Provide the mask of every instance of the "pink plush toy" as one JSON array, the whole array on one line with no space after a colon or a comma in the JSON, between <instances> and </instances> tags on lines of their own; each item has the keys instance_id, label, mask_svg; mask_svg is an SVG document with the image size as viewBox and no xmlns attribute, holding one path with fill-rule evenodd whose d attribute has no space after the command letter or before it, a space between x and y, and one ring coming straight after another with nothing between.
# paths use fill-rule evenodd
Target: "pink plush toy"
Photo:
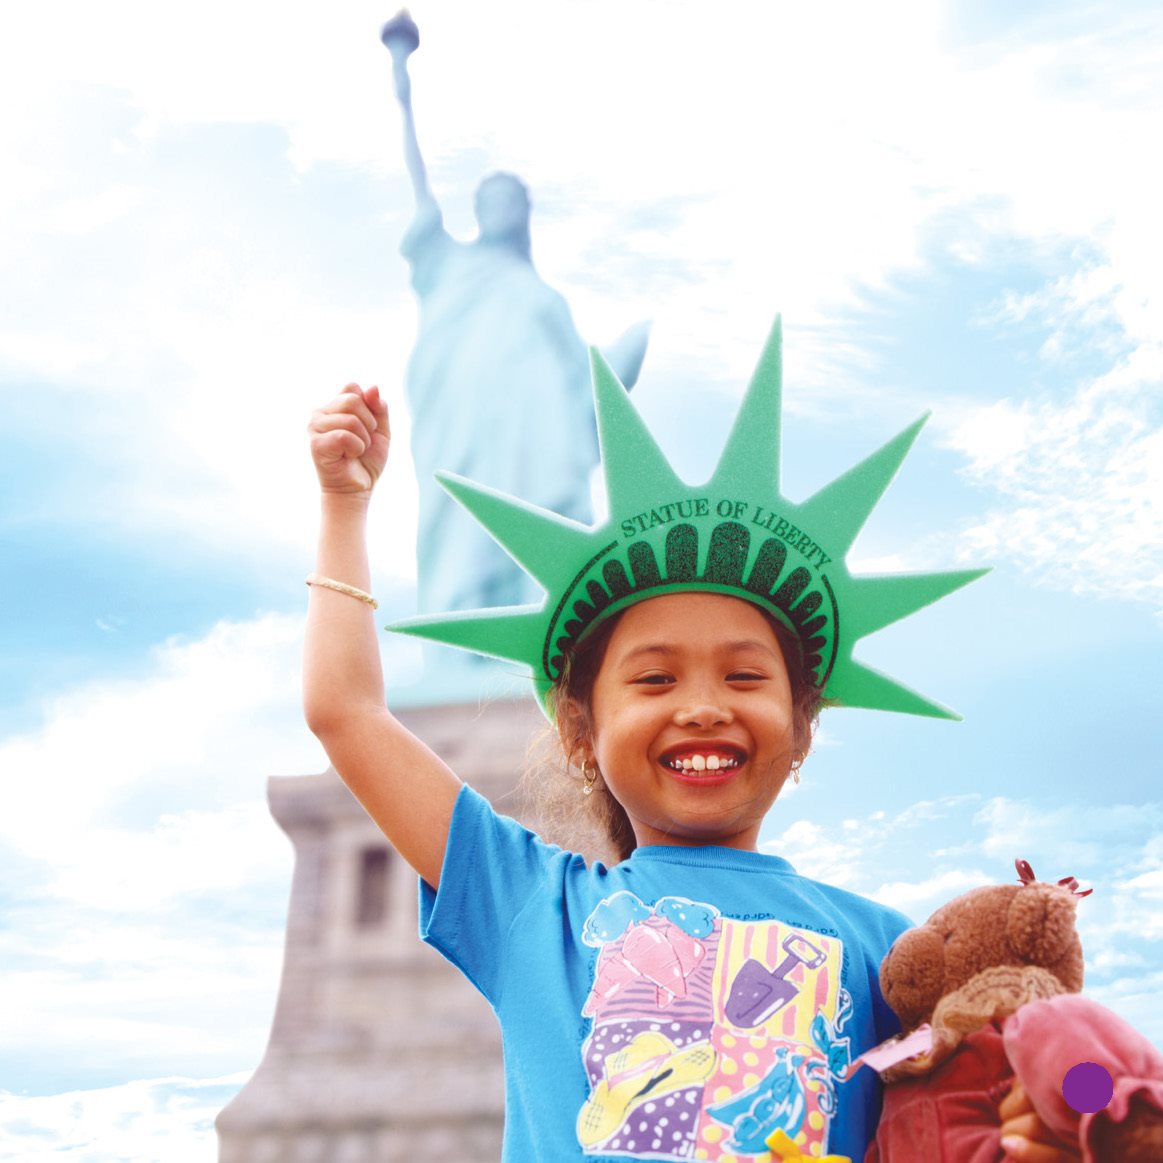
<instances>
[{"instance_id":1,"label":"pink plush toy","mask_svg":"<svg viewBox=\"0 0 1163 1163\"><path fill-rule=\"evenodd\" d=\"M998 1102L1018 1080L1044 1123L1064 1139L1077 1141L1085 1163L1163 1163L1163 1056L1142 1036L1106 1008L1082 996L1083 956L1075 925L1079 889L1073 877L1051 884L1037 881L1028 863L1018 860L1021 884L976 888L942 907L923 925L900 936L881 965L881 989L908 1034L927 1021L933 1028L932 1050L884 1070L885 1104L877 1135L864 1163L999 1163L1006 1156L1000 1144ZM1081 1114L1065 1101L1062 1084L1068 1070L1082 1062L1096 1063L1110 1073L1114 1092L1106 1107Z\"/></svg>"}]
</instances>

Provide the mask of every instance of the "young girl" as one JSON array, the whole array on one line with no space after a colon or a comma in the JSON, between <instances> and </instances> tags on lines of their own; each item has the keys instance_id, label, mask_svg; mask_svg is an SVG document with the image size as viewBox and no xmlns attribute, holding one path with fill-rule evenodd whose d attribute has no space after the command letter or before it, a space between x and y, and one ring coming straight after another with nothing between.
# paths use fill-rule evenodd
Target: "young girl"
<instances>
[{"instance_id":1,"label":"young girl","mask_svg":"<svg viewBox=\"0 0 1163 1163\"><path fill-rule=\"evenodd\" d=\"M720 522L704 574L682 573L680 520L666 542L666 585L641 547L601 574L622 597L618 609L602 619L599 586L558 638L552 686L544 692L567 756L583 775L577 793L602 812L620 862L608 867L552 847L494 809L394 718L386 706L364 538L369 499L389 453L388 414L378 391L351 385L311 418L311 448L323 495L317 573L311 575L305 666L305 716L341 776L421 880L421 934L461 969L492 1004L501 1023L506 1073L506 1161L592 1159L862 1159L879 1113L879 1083L871 1069L848 1070L855 1058L899 1029L878 990L878 964L908 921L894 910L798 875L785 860L756 851L763 818L809 749L821 693L807 649L828 650L822 617L784 621L748 594L727 550L741 522ZM1058 1163L1071 1155L1022 1140L1011 1158ZM760 551L749 581L785 550L770 537ZM1047 1139L1016 1099L1017 1129ZM674 504L674 516L701 511L697 498Z\"/></svg>"}]
</instances>

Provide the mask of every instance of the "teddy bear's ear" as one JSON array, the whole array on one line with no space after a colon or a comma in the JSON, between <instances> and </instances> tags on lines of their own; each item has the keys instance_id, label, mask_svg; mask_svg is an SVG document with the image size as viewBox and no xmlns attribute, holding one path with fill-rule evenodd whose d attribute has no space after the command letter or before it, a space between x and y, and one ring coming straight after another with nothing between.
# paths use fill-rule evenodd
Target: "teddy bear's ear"
<instances>
[{"instance_id":1,"label":"teddy bear's ear","mask_svg":"<svg viewBox=\"0 0 1163 1163\"><path fill-rule=\"evenodd\" d=\"M1015 953L1029 963L1042 966L1053 965L1062 959L1076 940L1075 923L1077 899L1065 887L1034 881L1024 885L1015 892L1006 914L1006 936Z\"/></svg>"},{"instance_id":2,"label":"teddy bear's ear","mask_svg":"<svg viewBox=\"0 0 1163 1163\"><path fill-rule=\"evenodd\" d=\"M881 988L886 1000L907 1030L929 1018L944 989L944 942L938 930L926 925L904 932L896 941L882 963L880 971Z\"/></svg>"}]
</instances>

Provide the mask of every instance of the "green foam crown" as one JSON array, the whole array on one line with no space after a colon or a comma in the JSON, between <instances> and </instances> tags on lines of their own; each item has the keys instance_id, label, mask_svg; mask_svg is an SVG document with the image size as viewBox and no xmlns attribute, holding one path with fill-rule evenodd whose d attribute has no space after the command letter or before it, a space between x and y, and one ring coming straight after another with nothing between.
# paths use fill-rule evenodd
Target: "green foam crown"
<instances>
[{"instance_id":1,"label":"green foam crown","mask_svg":"<svg viewBox=\"0 0 1163 1163\"><path fill-rule=\"evenodd\" d=\"M801 504L780 494L781 326L777 318L711 479L695 488L678 478L619 380L596 349L591 349L593 386L609 515L604 523L588 527L451 473L436 474L441 483L546 592L541 604L427 615L393 623L391 629L516 663L529 670L543 708L567 651L605 618L634 602L678 590L718 592L746 599L770 612L795 632L817 685L831 704L956 719L957 714L852 658L856 641L926 606L988 572L983 569L854 578L844 562L853 542L903 461L927 417L921 419Z\"/></svg>"}]
</instances>

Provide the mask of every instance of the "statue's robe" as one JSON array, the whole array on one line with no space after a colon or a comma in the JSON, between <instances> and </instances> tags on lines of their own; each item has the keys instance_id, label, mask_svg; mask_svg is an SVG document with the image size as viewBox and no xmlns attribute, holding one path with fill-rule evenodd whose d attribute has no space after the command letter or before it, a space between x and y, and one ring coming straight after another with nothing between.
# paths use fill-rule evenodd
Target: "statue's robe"
<instances>
[{"instance_id":1,"label":"statue's robe","mask_svg":"<svg viewBox=\"0 0 1163 1163\"><path fill-rule=\"evenodd\" d=\"M541 591L432 478L437 469L450 470L576 520L590 522L590 477L598 457L587 351L563 297L544 283L525 254L503 243L456 241L445 229L438 209L420 213L400 247L412 268L412 283L420 303L418 336L406 373L412 428L412 449L419 485L418 594L421 613L538 601Z\"/></svg>"}]
</instances>

